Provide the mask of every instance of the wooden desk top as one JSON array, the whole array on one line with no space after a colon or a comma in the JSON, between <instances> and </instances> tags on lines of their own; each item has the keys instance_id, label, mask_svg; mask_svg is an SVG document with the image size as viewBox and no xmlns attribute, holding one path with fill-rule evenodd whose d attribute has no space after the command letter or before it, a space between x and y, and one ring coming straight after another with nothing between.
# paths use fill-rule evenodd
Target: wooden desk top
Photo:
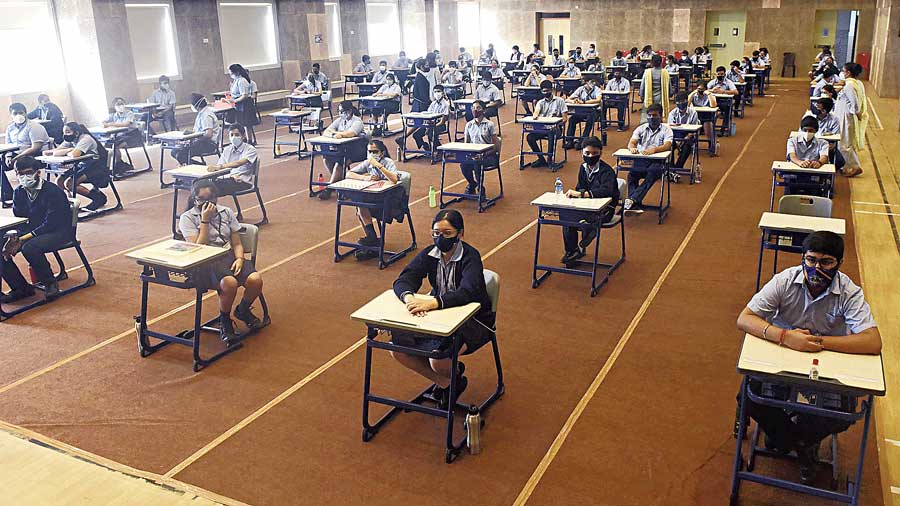
<instances>
[{"instance_id":1,"label":"wooden desk top","mask_svg":"<svg viewBox=\"0 0 900 506\"><path fill-rule=\"evenodd\" d=\"M154 109L160 106L159 104L146 102L135 103L125 104L125 107L131 109Z\"/></svg>"},{"instance_id":2,"label":"wooden desk top","mask_svg":"<svg viewBox=\"0 0 900 506\"><path fill-rule=\"evenodd\" d=\"M566 102L567 107L572 108L600 109L601 107L601 103L574 103Z\"/></svg>"},{"instance_id":3,"label":"wooden desk top","mask_svg":"<svg viewBox=\"0 0 900 506\"><path fill-rule=\"evenodd\" d=\"M269 114L269 116L278 117L304 117L312 114L312 110L301 110L299 111L280 111L274 112Z\"/></svg>"},{"instance_id":4,"label":"wooden desk top","mask_svg":"<svg viewBox=\"0 0 900 506\"><path fill-rule=\"evenodd\" d=\"M808 216L768 212L764 212L757 226L761 229L805 233L810 233L816 231L829 231L842 236L845 235L846 224L844 219L834 218L827 218Z\"/></svg>"},{"instance_id":5,"label":"wooden desk top","mask_svg":"<svg viewBox=\"0 0 900 506\"><path fill-rule=\"evenodd\" d=\"M323 135L306 139L306 142L314 144L332 144L336 145L345 144L349 142L355 141L363 137L358 136L345 138L338 138L328 137Z\"/></svg>"},{"instance_id":6,"label":"wooden desk top","mask_svg":"<svg viewBox=\"0 0 900 506\"><path fill-rule=\"evenodd\" d=\"M638 153L634 154L630 152L627 148L620 148L612 154L616 157L631 158L635 158L654 159L663 160L669 157L672 151L666 151L657 153L650 155L645 155Z\"/></svg>"},{"instance_id":7,"label":"wooden desk top","mask_svg":"<svg viewBox=\"0 0 900 506\"><path fill-rule=\"evenodd\" d=\"M27 222L28 220L27 218L4 215L0 215L0 233L3 233L16 227Z\"/></svg>"},{"instance_id":8,"label":"wooden desk top","mask_svg":"<svg viewBox=\"0 0 900 506\"><path fill-rule=\"evenodd\" d=\"M605 90L601 90L601 95L627 95L631 93L631 91L619 91Z\"/></svg>"},{"instance_id":9,"label":"wooden desk top","mask_svg":"<svg viewBox=\"0 0 900 506\"><path fill-rule=\"evenodd\" d=\"M188 140L198 138L205 134L202 132L198 132L186 133L182 131L172 131L158 134L153 136L154 139L163 140Z\"/></svg>"},{"instance_id":10,"label":"wooden desk top","mask_svg":"<svg viewBox=\"0 0 900 506\"><path fill-rule=\"evenodd\" d=\"M675 125L668 123L663 123L670 127L673 131L677 131L696 132L703 128L703 125L697 124L687 124Z\"/></svg>"},{"instance_id":11,"label":"wooden desk top","mask_svg":"<svg viewBox=\"0 0 900 506\"><path fill-rule=\"evenodd\" d=\"M181 270L188 270L225 255L231 250L215 246L195 244L169 239L128 253L125 256L141 263ZM186 248L186 251L180 251L175 248Z\"/></svg>"},{"instance_id":12,"label":"wooden desk top","mask_svg":"<svg viewBox=\"0 0 900 506\"><path fill-rule=\"evenodd\" d=\"M401 115L401 117L406 118L434 119L441 118L447 115L443 113L431 112L406 112Z\"/></svg>"},{"instance_id":13,"label":"wooden desk top","mask_svg":"<svg viewBox=\"0 0 900 506\"><path fill-rule=\"evenodd\" d=\"M86 154L76 157L71 157L67 155L59 156L44 156L34 157L38 160L50 165L67 165L76 163L84 160L97 158L97 155L91 154Z\"/></svg>"},{"instance_id":14,"label":"wooden desk top","mask_svg":"<svg viewBox=\"0 0 900 506\"><path fill-rule=\"evenodd\" d=\"M285 95L285 98L290 99L306 100L317 97L321 97L321 94L307 93L299 93L295 94L291 94Z\"/></svg>"},{"instance_id":15,"label":"wooden desk top","mask_svg":"<svg viewBox=\"0 0 900 506\"><path fill-rule=\"evenodd\" d=\"M787 380L795 374L807 378L814 358L818 360L819 381L830 384L838 384L867 391L877 395L884 394L885 388L882 357L878 355L847 354L829 351L814 353L801 352L746 334L743 342L737 368L741 373L754 372L778 375L784 375Z\"/></svg>"},{"instance_id":16,"label":"wooden desk top","mask_svg":"<svg viewBox=\"0 0 900 506\"><path fill-rule=\"evenodd\" d=\"M188 179L186 178L200 179L213 178L227 174L232 170L227 168L211 172L208 169L206 165L191 164L164 171L169 175L178 178Z\"/></svg>"},{"instance_id":17,"label":"wooden desk top","mask_svg":"<svg viewBox=\"0 0 900 506\"><path fill-rule=\"evenodd\" d=\"M772 167L772 171L802 173L808 173L830 175L836 175L836 170L834 164L828 164L824 165L819 168L805 168L788 161L773 161Z\"/></svg>"},{"instance_id":18,"label":"wooden desk top","mask_svg":"<svg viewBox=\"0 0 900 506\"><path fill-rule=\"evenodd\" d=\"M546 192L532 201L530 205L554 208L598 212L609 206L612 200L611 198L569 198L564 195L558 195L553 192Z\"/></svg>"},{"instance_id":19,"label":"wooden desk top","mask_svg":"<svg viewBox=\"0 0 900 506\"><path fill-rule=\"evenodd\" d=\"M717 113L718 111L718 107L710 107L696 106L692 108L697 112L700 113L700 112L707 113Z\"/></svg>"},{"instance_id":20,"label":"wooden desk top","mask_svg":"<svg viewBox=\"0 0 900 506\"><path fill-rule=\"evenodd\" d=\"M492 144L468 143L460 142L451 142L449 143L442 144L436 148L440 151L447 151L470 152L478 153L487 152L493 150L495 146Z\"/></svg>"},{"instance_id":21,"label":"wooden desk top","mask_svg":"<svg viewBox=\"0 0 900 506\"><path fill-rule=\"evenodd\" d=\"M362 97L358 97L358 100L363 101L380 101L395 100L399 97L393 96L387 96L371 95Z\"/></svg>"},{"instance_id":22,"label":"wooden desk top","mask_svg":"<svg viewBox=\"0 0 900 506\"><path fill-rule=\"evenodd\" d=\"M480 309L480 304L474 302L463 306L431 311L422 317L410 315L405 306L397 297L392 290L387 290L354 312L350 315L351 319L387 329L399 329L443 337L451 336L456 330ZM424 295L415 295L419 297L428 298Z\"/></svg>"}]
</instances>

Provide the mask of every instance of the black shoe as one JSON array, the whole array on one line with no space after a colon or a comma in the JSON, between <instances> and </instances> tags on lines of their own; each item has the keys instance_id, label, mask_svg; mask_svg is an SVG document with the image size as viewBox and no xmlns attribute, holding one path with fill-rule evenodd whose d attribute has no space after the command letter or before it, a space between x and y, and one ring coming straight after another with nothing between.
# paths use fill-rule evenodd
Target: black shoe
<instances>
[{"instance_id":1,"label":"black shoe","mask_svg":"<svg viewBox=\"0 0 900 506\"><path fill-rule=\"evenodd\" d=\"M468 184L465 189L464 193L468 195L475 195L476 193L476 186L472 184Z\"/></svg>"},{"instance_id":2,"label":"black shoe","mask_svg":"<svg viewBox=\"0 0 900 506\"><path fill-rule=\"evenodd\" d=\"M251 330L255 330L261 326L261 320L253 314L249 305L245 306L242 301L234 310L234 317L241 321Z\"/></svg>"},{"instance_id":3,"label":"black shoe","mask_svg":"<svg viewBox=\"0 0 900 506\"><path fill-rule=\"evenodd\" d=\"M378 253L374 251L368 250L357 250L354 254L357 261L365 261L376 258L378 257Z\"/></svg>"},{"instance_id":4,"label":"black shoe","mask_svg":"<svg viewBox=\"0 0 900 506\"><path fill-rule=\"evenodd\" d=\"M92 189L89 195L90 200L91 198L91 203L86 206L85 205L86 209L94 211L102 208L106 205L107 201L107 197L101 191L97 189Z\"/></svg>"},{"instance_id":5,"label":"black shoe","mask_svg":"<svg viewBox=\"0 0 900 506\"><path fill-rule=\"evenodd\" d=\"M371 237L365 236L358 239L358 244L363 246L367 246L376 247L380 245L379 239L376 237Z\"/></svg>"},{"instance_id":6,"label":"black shoe","mask_svg":"<svg viewBox=\"0 0 900 506\"><path fill-rule=\"evenodd\" d=\"M533 162L532 162L530 166L534 168L543 167L547 167L548 165L547 161L543 158L539 158L539 159Z\"/></svg>"},{"instance_id":7,"label":"black shoe","mask_svg":"<svg viewBox=\"0 0 900 506\"><path fill-rule=\"evenodd\" d=\"M322 190L318 195L319 200L329 200L331 197L333 190L328 189L324 189L326 190Z\"/></svg>"},{"instance_id":8,"label":"black shoe","mask_svg":"<svg viewBox=\"0 0 900 506\"><path fill-rule=\"evenodd\" d=\"M436 402L438 409L447 409L449 402L449 387L443 388L434 384L430 397ZM457 373L459 377L457 386L458 393L457 398L467 386L467 380L464 375L466 367L464 363L458 360L457 365ZM464 380L465 386L463 386L459 380Z\"/></svg>"},{"instance_id":9,"label":"black shoe","mask_svg":"<svg viewBox=\"0 0 900 506\"><path fill-rule=\"evenodd\" d=\"M56 278L51 278L51 280L47 282L43 283L44 289L44 296L45 300L49 301L54 299L58 297L60 292Z\"/></svg>"},{"instance_id":10,"label":"black shoe","mask_svg":"<svg viewBox=\"0 0 900 506\"><path fill-rule=\"evenodd\" d=\"M225 318L220 321L220 339L227 345L229 345L236 341L238 337L235 331L233 321L229 318Z\"/></svg>"},{"instance_id":11,"label":"black shoe","mask_svg":"<svg viewBox=\"0 0 900 506\"><path fill-rule=\"evenodd\" d=\"M790 448L782 448L778 446L774 439L767 434L765 434L764 441L764 445L767 450L779 453L779 454L784 455L790 453Z\"/></svg>"},{"instance_id":12,"label":"black shoe","mask_svg":"<svg viewBox=\"0 0 900 506\"><path fill-rule=\"evenodd\" d=\"M581 247L577 251L569 253L561 259L566 268L573 268L577 266L577 261L581 258L585 256L585 252Z\"/></svg>"},{"instance_id":13,"label":"black shoe","mask_svg":"<svg viewBox=\"0 0 900 506\"><path fill-rule=\"evenodd\" d=\"M432 150L430 144L426 142L424 142L421 147L420 149L427 151L431 151Z\"/></svg>"},{"instance_id":14,"label":"black shoe","mask_svg":"<svg viewBox=\"0 0 900 506\"><path fill-rule=\"evenodd\" d=\"M797 452L800 470L800 481L805 484L807 484L815 480L818 469L818 454L819 446L818 444L797 447Z\"/></svg>"},{"instance_id":15,"label":"black shoe","mask_svg":"<svg viewBox=\"0 0 900 506\"><path fill-rule=\"evenodd\" d=\"M10 303L18 301L34 295L35 291L34 287L29 284L17 289L12 289L10 292L0 295L0 302L5 303Z\"/></svg>"},{"instance_id":16,"label":"black shoe","mask_svg":"<svg viewBox=\"0 0 900 506\"><path fill-rule=\"evenodd\" d=\"M3 200L2 203L2 208L4 209L11 208L12 206L12 200Z\"/></svg>"}]
</instances>

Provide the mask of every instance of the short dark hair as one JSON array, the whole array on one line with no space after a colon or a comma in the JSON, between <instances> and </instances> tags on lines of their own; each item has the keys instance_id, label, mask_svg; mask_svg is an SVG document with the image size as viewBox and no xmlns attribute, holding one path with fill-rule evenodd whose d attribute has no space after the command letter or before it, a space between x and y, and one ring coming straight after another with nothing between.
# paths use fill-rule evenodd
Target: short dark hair
<instances>
[{"instance_id":1,"label":"short dark hair","mask_svg":"<svg viewBox=\"0 0 900 506\"><path fill-rule=\"evenodd\" d=\"M547 79L543 81L542 81L539 86L541 90L546 89L552 89L553 85L552 81L548 79Z\"/></svg>"},{"instance_id":2,"label":"short dark hair","mask_svg":"<svg viewBox=\"0 0 900 506\"><path fill-rule=\"evenodd\" d=\"M200 110L202 103L208 103L204 95L197 93L192 93L190 99L191 105Z\"/></svg>"},{"instance_id":3,"label":"short dark hair","mask_svg":"<svg viewBox=\"0 0 900 506\"><path fill-rule=\"evenodd\" d=\"M345 111L350 111L354 116L357 114L357 110L354 105L352 101L348 100L343 100L339 105L340 108Z\"/></svg>"},{"instance_id":4,"label":"short dark hair","mask_svg":"<svg viewBox=\"0 0 900 506\"><path fill-rule=\"evenodd\" d=\"M433 87L433 90L438 90L442 91L444 90L444 86L442 84L438 83Z\"/></svg>"},{"instance_id":5,"label":"short dark hair","mask_svg":"<svg viewBox=\"0 0 900 506\"><path fill-rule=\"evenodd\" d=\"M320 68L320 64L317 62L312 64L312 68Z\"/></svg>"},{"instance_id":6,"label":"short dark hair","mask_svg":"<svg viewBox=\"0 0 900 506\"><path fill-rule=\"evenodd\" d=\"M829 255L834 257L839 261L843 260L844 250L844 241L838 234L828 231L817 231L808 235L803 242L802 249L804 254L808 252L814 252Z\"/></svg>"},{"instance_id":7,"label":"short dark hair","mask_svg":"<svg viewBox=\"0 0 900 506\"><path fill-rule=\"evenodd\" d=\"M723 66L719 66L716 68L716 72L723 71L721 72L726 72L726 68Z\"/></svg>"},{"instance_id":8,"label":"short dark hair","mask_svg":"<svg viewBox=\"0 0 900 506\"><path fill-rule=\"evenodd\" d=\"M166 82L170 82L170 78L168 76L164 75L160 75L158 79L158 82L161 83Z\"/></svg>"},{"instance_id":9,"label":"short dark hair","mask_svg":"<svg viewBox=\"0 0 900 506\"><path fill-rule=\"evenodd\" d=\"M14 169L30 169L39 170L43 167L43 163L37 160L31 156L28 155L17 158L14 163Z\"/></svg>"},{"instance_id":10,"label":"short dark hair","mask_svg":"<svg viewBox=\"0 0 900 506\"><path fill-rule=\"evenodd\" d=\"M687 98L687 93L683 91L679 91L675 96L675 101L678 102L687 101L688 97Z\"/></svg>"},{"instance_id":11,"label":"short dark hair","mask_svg":"<svg viewBox=\"0 0 900 506\"><path fill-rule=\"evenodd\" d=\"M44 100L49 101L50 101L50 98L48 94L44 93L40 94L39 94L37 98L38 102L40 102Z\"/></svg>"},{"instance_id":12,"label":"short dark hair","mask_svg":"<svg viewBox=\"0 0 900 506\"><path fill-rule=\"evenodd\" d=\"M654 104L650 104L647 108L647 115L651 112L655 111L661 115L662 115L663 109L662 110L662 105L658 103L652 103Z\"/></svg>"},{"instance_id":13,"label":"short dark hair","mask_svg":"<svg viewBox=\"0 0 900 506\"><path fill-rule=\"evenodd\" d=\"M827 112L831 112L834 107L834 100L828 97L820 97L818 102L823 108Z\"/></svg>"},{"instance_id":14,"label":"short dark hair","mask_svg":"<svg viewBox=\"0 0 900 506\"><path fill-rule=\"evenodd\" d=\"M481 71L480 77L484 80L492 80L492 77L489 71L483 71L482 73Z\"/></svg>"},{"instance_id":15,"label":"short dark hair","mask_svg":"<svg viewBox=\"0 0 900 506\"><path fill-rule=\"evenodd\" d=\"M602 151L603 145L602 141L595 136L591 136L582 142L582 147L593 147L598 149Z\"/></svg>"},{"instance_id":16,"label":"short dark hair","mask_svg":"<svg viewBox=\"0 0 900 506\"><path fill-rule=\"evenodd\" d=\"M621 50L617 50L615 54L617 58L621 58L623 56L623 52Z\"/></svg>"},{"instance_id":17,"label":"short dark hair","mask_svg":"<svg viewBox=\"0 0 900 506\"><path fill-rule=\"evenodd\" d=\"M379 64L383 64L387 65L388 62L385 60L381 60L380 59Z\"/></svg>"},{"instance_id":18,"label":"short dark hair","mask_svg":"<svg viewBox=\"0 0 900 506\"><path fill-rule=\"evenodd\" d=\"M652 66L657 67L661 66L662 62L662 58L661 56L657 54L653 54L651 58L651 64Z\"/></svg>"},{"instance_id":19,"label":"short dark hair","mask_svg":"<svg viewBox=\"0 0 900 506\"><path fill-rule=\"evenodd\" d=\"M193 205L197 195L201 189L209 189L213 197L218 197L218 188L214 180L206 178L208 179L201 179L197 180L192 184L191 189L191 205Z\"/></svg>"},{"instance_id":20,"label":"short dark hair","mask_svg":"<svg viewBox=\"0 0 900 506\"><path fill-rule=\"evenodd\" d=\"M479 105L483 108L487 107L486 106L485 102L483 100L477 99L473 101L472 106L473 108L475 105Z\"/></svg>"},{"instance_id":21,"label":"short dark hair","mask_svg":"<svg viewBox=\"0 0 900 506\"><path fill-rule=\"evenodd\" d=\"M390 154L388 149L382 140L378 139L371 139L368 144L374 145L383 153L385 157L390 158Z\"/></svg>"},{"instance_id":22,"label":"short dark hair","mask_svg":"<svg viewBox=\"0 0 900 506\"><path fill-rule=\"evenodd\" d=\"M27 109L24 104L23 104L19 102L11 103L8 109L10 113L15 114L17 111L23 113L23 114L27 112Z\"/></svg>"},{"instance_id":23,"label":"short dark hair","mask_svg":"<svg viewBox=\"0 0 900 506\"><path fill-rule=\"evenodd\" d=\"M752 53L753 56L759 56L760 52L758 50L754 50Z\"/></svg>"},{"instance_id":24,"label":"short dark hair","mask_svg":"<svg viewBox=\"0 0 900 506\"><path fill-rule=\"evenodd\" d=\"M462 215L458 210L452 209L446 209L438 212L432 222L432 227L438 222L446 220L455 228L459 231L464 231L464 220Z\"/></svg>"},{"instance_id":25,"label":"short dark hair","mask_svg":"<svg viewBox=\"0 0 900 506\"><path fill-rule=\"evenodd\" d=\"M815 128L817 131L819 128L819 123L818 119L813 116L804 116L801 121L800 126L801 129L808 128Z\"/></svg>"},{"instance_id":26,"label":"short dark hair","mask_svg":"<svg viewBox=\"0 0 900 506\"><path fill-rule=\"evenodd\" d=\"M739 66L740 64L741 63L737 60L733 60L730 62L730 66Z\"/></svg>"},{"instance_id":27,"label":"short dark hair","mask_svg":"<svg viewBox=\"0 0 900 506\"><path fill-rule=\"evenodd\" d=\"M234 124L235 125L231 125L228 129L229 134L232 132L237 131L239 132L242 139L246 137L244 130L240 125Z\"/></svg>"}]
</instances>

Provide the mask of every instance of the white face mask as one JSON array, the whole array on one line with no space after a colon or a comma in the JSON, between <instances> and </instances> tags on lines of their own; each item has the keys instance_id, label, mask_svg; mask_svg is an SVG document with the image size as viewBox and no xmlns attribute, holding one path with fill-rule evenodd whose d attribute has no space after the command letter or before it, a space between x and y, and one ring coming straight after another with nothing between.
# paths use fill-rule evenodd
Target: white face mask
<instances>
[{"instance_id":1,"label":"white face mask","mask_svg":"<svg viewBox=\"0 0 900 506\"><path fill-rule=\"evenodd\" d=\"M352 112L350 111L343 111L340 113L342 116L342 117L348 120L352 118Z\"/></svg>"},{"instance_id":2,"label":"white face mask","mask_svg":"<svg viewBox=\"0 0 900 506\"><path fill-rule=\"evenodd\" d=\"M239 136L231 136L229 137L231 145L235 147L236 148L241 146L243 142L243 139Z\"/></svg>"},{"instance_id":3,"label":"white face mask","mask_svg":"<svg viewBox=\"0 0 900 506\"><path fill-rule=\"evenodd\" d=\"M442 99L443 95L444 95L442 91L435 91L434 94L435 98L439 100Z\"/></svg>"},{"instance_id":4,"label":"white face mask","mask_svg":"<svg viewBox=\"0 0 900 506\"><path fill-rule=\"evenodd\" d=\"M23 174L18 176L19 184L26 188L32 188L36 187L39 181L37 175L37 174Z\"/></svg>"},{"instance_id":5,"label":"white face mask","mask_svg":"<svg viewBox=\"0 0 900 506\"><path fill-rule=\"evenodd\" d=\"M23 114L16 114L12 117L15 124L20 125L26 122L26 116Z\"/></svg>"},{"instance_id":6,"label":"white face mask","mask_svg":"<svg viewBox=\"0 0 900 506\"><path fill-rule=\"evenodd\" d=\"M574 68L574 63L568 63L567 66L568 69L570 69Z\"/></svg>"},{"instance_id":7,"label":"white face mask","mask_svg":"<svg viewBox=\"0 0 900 506\"><path fill-rule=\"evenodd\" d=\"M120 104L116 105L115 104L114 108L117 113L121 113L125 112L125 106Z\"/></svg>"},{"instance_id":8,"label":"white face mask","mask_svg":"<svg viewBox=\"0 0 900 506\"><path fill-rule=\"evenodd\" d=\"M169 88L169 83L161 83L160 85L160 89L164 90L168 90Z\"/></svg>"},{"instance_id":9,"label":"white face mask","mask_svg":"<svg viewBox=\"0 0 900 506\"><path fill-rule=\"evenodd\" d=\"M239 77L238 76L234 74L230 74L230 78L233 80L235 80Z\"/></svg>"},{"instance_id":10,"label":"white face mask","mask_svg":"<svg viewBox=\"0 0 900 506\"><path fill-rule=\"evenodd\" d=\"M382 72L385 72L387 68L385 65L382 65L379 67Z\"/></svg>"},{"instance_id":11,"label":"white face mask","mask_svg":"<svg viewBox=\"0 0 900 506\"><path fill-rule=\"evenodd\" d=\"M803 138L808 142L812 141L813 140L815 136L815 132L805 132L804 130L803 134Z\"/></svg>"},{"instance_id":12,"label":"white face mask","mask_svg":"<svg viewBox=\"0 0 900 506\"><path fill-rule=\"evenodd\" d=\"M196 106L192 105L191 104L190 108L194 113L198 112L198 110Z\"/></svg>"}]
</instances>

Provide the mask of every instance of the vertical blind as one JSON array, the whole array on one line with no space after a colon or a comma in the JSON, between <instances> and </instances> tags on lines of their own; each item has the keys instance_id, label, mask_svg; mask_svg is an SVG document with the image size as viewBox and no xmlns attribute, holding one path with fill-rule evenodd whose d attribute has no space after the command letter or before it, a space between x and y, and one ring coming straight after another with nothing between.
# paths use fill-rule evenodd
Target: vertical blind
<instances>
[{"instance_id":1,"label":"vertical blind","mask_svg":"<svg viewBox=\"0 0 900 506\"><path fill-rule=\"evenodd\" d=\"M233 63L238 63L246 67L274 65L279 63L274 7L271 2L219 2L219 23L224 63L226 67Z\"/></svg>"}]
</instances>

